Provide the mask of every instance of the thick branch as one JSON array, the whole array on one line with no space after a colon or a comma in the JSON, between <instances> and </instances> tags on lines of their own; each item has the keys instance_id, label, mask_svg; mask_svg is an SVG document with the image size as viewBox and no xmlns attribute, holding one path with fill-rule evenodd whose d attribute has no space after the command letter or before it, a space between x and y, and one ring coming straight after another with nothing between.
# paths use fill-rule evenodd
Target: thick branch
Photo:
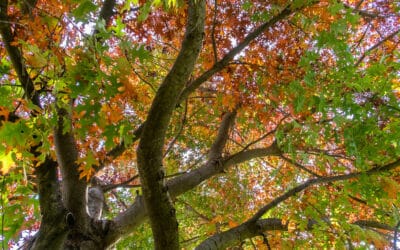
<instances>
[{"instance_id":1,"label":"thick branch","mask_svg":"<svg viewBox=\"0 0 400 250\"><path fill-rule=\"evenodd\" d=\"M112 17L114 13L114 9L116 2L116 0L105 0L103 4L102 9L101 8L99 19L101 19L105 20L106 28L110 22L111 18Z\"/></svg>"},{"instance_id":2,"label":"thick branch","mask_svg":"<svg viewBox=\"0 0 400 250\"><path fill-rule=\"evenodd\" d=\"M39 97L39 93L35 90L33 82L28 73L22 56L21 52L18 47L11 44L14 40L14 36L11 29L11 23L7 14L8 4L7 0L0 1L0 32L4 45L13 65L13 67L17 74L19 80L24 89L26 97L33 102L36 106L41 107Z\"/></svg>"},{"instance_id":3,"label":"thick branch","mask_svg":"<svg viewBox=\"0 0 400 250\"><path fill-rule=\"evenodd\" d=\"M141 178L142 188L145 202L149 215L156 249L179 249L178 227L175 214L175 210L169 198L169 195L163 181L163 169L162 164L165 135L170 122L171 115L177 103L178 97L193 70L202 45L204 31L205 9L205 0L190 0L188 10L188 18L185 35L180 52L172 68L164 80L156 94L143 129L137 152L139 173Z\"/></svg>"},{"instance_id":4,"label":"thick branch","mask_svg":"<svg viewBox=\"0 0 400 250\"><path fill-rule=\"evenodd\" d=\"M220 249L225 249L235 244L240 244L243 240L254 237L262 235L267 231L288 231L288 223L283 223L282 219L276 218L269 218L267 219L259 219L254 223L250 223L246 222L236 227L221 233L214 235L203 241L200 245L196 247L196 250L201 250L205 249L209 250ZM390 231L394 231L394 227L375 221L360 220L351 224L366 228L382 229ZM317 221L313 220L308 220L306 230L312 230L317 223Z\"/></svg>"},{"instance_id":5,"label":"thick branch","mask_svg":"<svg viewBox=\"0 0 400 250\"><path fill-rule=\"evenodd\" d=\"M87 202L86 200L87 184L85 180L80 179L77 161L78 157L78 151L72 129L72 119L65 108L57 108L58 122L54 132L55 144L57 159L61 169L62 179L62 193L63 201L67 210L71 213L75 220L77 227L83 230L86 230L88 226L88 215L86 211ZM100 12L99 19L109 23L111 17L112 17L115 4L115 0L105 0ZM96 29L94 35L98 32Z\"/></svg>"},{"instance_id":6,"label":"thick branch","mask_svg":"<svg viewBox=\"0 0 400 250\"><path fill-rule=\"evenodd\" d=\"M254 223L249 223L247 222L240 225L229 230L212 236L204 241L198 246L197 245L196 250L201 250L205 249L208 250L221 249L225 249L235 243L239 243L246 239L261 235L266 231L278 230L283 231L287 231L287 224L283 224L281 219L270 218L259 220Z\"/></svg>"},{"instance_id":7,"label":"thick branch","mask_svg":"<svg viewBox=\"0 0 400 250\"><path fill-rule=\"evenodd\" d=\"M63 246L64 240L67 234L67 229L64 218L67 213L61 201L61 193L57 175L57 163L49 158L46 158L45 162L35 168L35 172L38 183L39 200L42 217L41 223L39 231L35 236L35 240L31 249L59 249Z\"/></svg>"},{"instance_id":8,"label":"thick branch","mask_svg":"<svg viewBox=\"0 0 400 250\"><path fill-rule=\"evenodd\" d=\"M229 131L233 124L236 117L236 111L232 111L234 112L228 112L224 114L220 127L219 127L217 136L214 142L211 147L208 157L208 160L216 160L220 158L221 158L222 152L225 146L227 140L229 136Z\"/></svg>"},{"instance_id":9,"label":"thick branch","mask_svg":"<svg viewBox=\"0 0 400 250\"><path fill-rule=\"evenodd\" d=\"M369 174L374 174L385 171L388 171L397 167L400 166L400 160L399 160L387 165L374 167L367 171L363 172L357 172L349 174L340 175L309 179L309 180L289 190L280 196L275 199L265 206L260 209L250 220L255 221L262 217L265 213L276 206L280 203L310 187L314 185L338 181L342 181L357 178L364 174L368 175Z\"/></svg>"},{"instance_id":10,"label":"thick branch","mask_svg":"<svg viewBox=\"0 0 400 250\"><path fill-rule=\"evenodd\" d=\"M219 174L232 165L239 164L254 158L261 157L274 156L278 156L280 153L279 149L273 145L269 147L261 149L253 149L239 153L218 161L209 161L203 166L188 173L181 176L175 178L168 182L167 184L172 195L175 196L179 195L197 186L202 182L210 178L215 175Z\"/></svg>"},{"instance_id":11,"label":"thick branch","mask_svg":"<svg viewBox=\"0 0 400 250\"><path fill-rule=\"evenodd\" d=\"M258 211L254 216L242 224L227 231L213 236L202 242L196 249L223 249L226 247L231 245L239 240L243 240L245 236L251 235L255 236L258 232L259 229L257 225L263 215L268 211L284 201L313 185L331 182L347 180L357 178L364 174L368 175L391 170L400 166L400 159L392 163L382 166L377 166L365 172L358 172L349 174L317 178L311 179L289 190L260 209ZM373 223L366 221L360 221L356 224L364 227L374 227L382 229L389 230L388 227L383 228L382 224Z\"/></svg>"},{"instance_id":12,"label":"thick branch","mask_svg":"<svg viewBox=\"0 0 400 250\"><path fill-rule=\"evenodd\" d=\"M249 160L259 157L275 156L279 156L281 152L275 143L266 148L256 149L252 149L240 152L219 160L220 161L209 161L205 164L197 169L177 177L167 182L166 184L170 193L171 197L176 197L192 189L197 186L202 182L222 172L222 170L226 169L233 165L242 163ZM117 216L114 221L114 225L111 229L105 240L107 245L114 243L119 238L130 233L146 219L147 214L145 210L143 199L138 196L133 205L125 211Z\"/></svg>"},{"instance_id":13,"label":"thick branch","mask_svg":"<svg viewBox=\"0 0 400 250\"><path fill-rule=\"evenodd\" d=\"M245 48L255 39L268 29L286 17L298 10L291 10L290 5L289 7L284 8L281 12L269 21L265 23L257 28L244 39L239 45L234 48L219 61L216 62L210 69L205 72L184 89L180 95L177 104L182 102L195 90L203 83L216 73L220 71L226 67L233 59L239 53ZM116 147L107 154L108 155L113 158L117 157L123 153L127 145L123 142ZM144 126L143 123L134 133L134 141L139 139Z\"/></svg>"},{"instance_id":14,"label":"thick branch","mask_svg":"<svg viewBox=\"0 0 400 250\"><path fill-rule=\"evenodd\" d=\"M382 223L376 221L366 220L359 220L355 222L352 224L365 228L372 228L386 230L391 231L395 231L395 227Z\"/></svg>"},{"instance_id":15,"label":"thick branch","mask_svg":"<svg viewBox=\"0 0 400 250\"><path fill-rule=\"evenodd\" d=\"M171 193L175 196L179 195L195 187L205 180L209 179L213 176L222 172L229 167L233 165L242 163L255 158L271 156L280 156L280 151L276 144L272 144L271 146L266 148L252 149L234 154L228 157L222 159L218 161L209 161L203 166L188 173L175 178L168 182L167 184Z\"/></svg>"},{"instance_id":16,"label":"thick branch","mask_svg":"<svg viewBox=\"0 0 400 250\"><path fill-rule=\"evenodd\" d=\"M218 5L217 0L214 0L214 10L213 23L211 33L211 37L213 50L214 56L214 63L216 63L218 62L218 58L217 47L215 39L215 31L217 20L216 22L217 16L217 9Z\"/></svg>"},{"instance_id":17,"label":"thick branch","mask_svg":"<svg viewBox=\"0 0 400 250\"><path fill-rule=\"evenodd\" d=\"M78 156L78 150L76 146L74 137L71 129L66 128L67 124L72 122L66 110L61 107L58 111L58 123L54 133L54 137L56 153L62 176L62 195L64 204L67 210L74 216L78 226L83 229L87 226L86 199L86 190L87 184L84 180L79 178L79 174L77 162ZM73 126L70 123L69 126Z\"/></svg>"},{"instance_id":18,"label":"thick branch","mask_svg":"<svg viewBox=\"0 0 400 250\"><path fill-rule=\"evenodd\" d=\"M216 174L223 172L224 169L229 166L235 164L235 159L239 160L240 155L235 155L226 158L222 158L222 152L225 145L227 141L230 129L233 125L236 115L236 111L225 113L218 131L217 137L215 139L208 156L208 160L205 165L186 174L184 174L169 181L167 183L168 188L173 196L177 196L195 187L205 180Z\"/></svg>"}]
</instances>

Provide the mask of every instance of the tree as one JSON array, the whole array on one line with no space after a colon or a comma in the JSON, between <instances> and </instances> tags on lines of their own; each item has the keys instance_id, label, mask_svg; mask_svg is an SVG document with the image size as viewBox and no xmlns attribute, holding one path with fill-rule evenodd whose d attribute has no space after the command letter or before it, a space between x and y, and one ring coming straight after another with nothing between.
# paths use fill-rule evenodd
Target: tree
<instances>
[{"instance_id":1,"label":"tree","mask_svg":"<svg viewBox=\"0 0 400 250\"><path fill-rule=\"evenodd\" d=\"M0 102L1 216L2 247L21 245L28 249L103 249L107 248L176 249L180 247L202 249L223 249L236 246L256 249L321 247L326 248L395 248L400 220L399 173L400 158L399 51L399 3L392 1L273 0L269 1L207 1L203 0L145 1L8 0L0 2L1 98Z\"/></svg>"}]
</instances>

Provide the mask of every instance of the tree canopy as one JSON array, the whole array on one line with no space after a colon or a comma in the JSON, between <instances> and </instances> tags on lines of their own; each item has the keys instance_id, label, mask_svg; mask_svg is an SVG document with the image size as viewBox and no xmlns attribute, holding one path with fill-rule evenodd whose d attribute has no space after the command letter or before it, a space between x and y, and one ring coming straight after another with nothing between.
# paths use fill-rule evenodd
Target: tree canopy
<instances>
[{"instance_id":1,"label":"tree canopy","mask_svg":"<svg viewBox=\"0 0 400 250\"><path fill-rule=\"evenodd\" d=\"M26 249L194 249L307 249L312 248L387 249L399 246L400 210L400 52L400 2L391 0L126 0L1 0L0 5L0 203L1 248L22 247Z\"/></svg>"}]
</instances>

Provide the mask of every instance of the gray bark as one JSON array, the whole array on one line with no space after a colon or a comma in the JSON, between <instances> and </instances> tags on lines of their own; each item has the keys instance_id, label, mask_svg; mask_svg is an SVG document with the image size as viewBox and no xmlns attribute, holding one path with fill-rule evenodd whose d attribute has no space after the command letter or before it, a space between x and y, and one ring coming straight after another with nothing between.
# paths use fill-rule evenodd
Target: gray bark
<instances>
[{"instance_id":1,"label":"gray bark","mask_svg":"<svg viewBox=\"0 0 400 250\"><path fill-rule=\"evenodd\" d=\"M166 132L169 126L171 115L176 106L179 95L193 70L202 45L204 31L205 9L205 0L189 0L188 17L186 31L179 54L172 68L165 78L157 92L144 125L143 130L137 151L139 173L141 180L144 199L149 216L156 249L179 249L178 226L175 214L175 210L164 182L164 175L162 163L163 155L163 149Z\"/></svg>"}]
</instances>

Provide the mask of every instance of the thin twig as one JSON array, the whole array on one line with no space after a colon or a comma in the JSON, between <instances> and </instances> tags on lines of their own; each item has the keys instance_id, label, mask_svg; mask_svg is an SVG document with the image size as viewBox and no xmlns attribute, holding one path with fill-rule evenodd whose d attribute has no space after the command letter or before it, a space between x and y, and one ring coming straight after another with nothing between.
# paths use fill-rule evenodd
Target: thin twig
<instances>
[{"instance_id":1,"label":"thin twig","mask_svg":"<svg viewBox=\"0 0 400 250\"><path fill-rule=\"evenodd\" d=\"M352 51L353 51L358 47L359 47L361 43L364 39L367 33L371 26L371 23L368 23L367 27L366 27L364 32L363 33L361 37L358 41L353 47Z\"/></svg>"},{"instance_id":2,"label":"thin twig","mask_svg":"<svg viewBox=\"0 0 400 250\"><path fill-rule=\"evenodd\" d=\"M140 185L130 185L129 183L133 181L138 178L139 178L139 175L136 175L121 183L114 184L102 185L101 188L104 191L102 192L106 192L119 187L125 187L129 188L136 187L140 187Z\"/></svg>"},{"instance_id":3,"label":"thin twig","mask_svg":"<svg viewBox=\"0 0 400 250\"><path fill-rule=\"evenodd\" d=\"M188 203L183 200L179 199L177 199L175 200L181 203L189 210L194 213L200 218L206 222L210 222L212 221L211 218L208 217L204 215L195 209L192 205Z\"/></svg>"},{"instance_id":4,"label":"thin twig","mask_svg":"<svg viewBox=\"0 0 400 250\"><path fill-rule=\"evenodd\" d=\"M177 133L173 139L169 144L166 151L165 152L163 157L166 157L171 150L172 148L175 144L180 135L182 134L184 126L185 126L187 119L188 103L188 102L186 99L185 105L184 112L182 116L180 127Z\"/></svg>"},{"instance_id":5,"label":"thin twig","mask_svg":"<svg viewBox=\"0 0 400 250\"><path fill-rule=\"evenodd\" d=\"M280 157L291 164L300 169L316 177L322 177L322 176L310 170L306 167L302 165L294 160L291 159L287 157L282 154Z\"/></svg>"},{"instance_id":6,"label":"thin twig","mask_svg":"<svg viewBox=\"0 0 400 250\"><path fill-rule=\"evenodd\" d=\"M400 31L400 29L397 29L397 30L390 34L380 41L368 49L363 54L358 60L355 65L356 67L359 66L359 65L370 52L374 50L380 46L385 42L396 36Z\"/></svg>"},{"instance_id":7,"label":"thin twig","mask_svg":"<svg viewBox=\"0 0 400 250\"><path fill-rule=\"evenodd\" d=\"M143 77L133 68L132 69L133 73L137 76L138 76L138 78L151 88L154 93L156 93L156 90L154 86L148 81Z\"/></svg>"}]
</instances>

